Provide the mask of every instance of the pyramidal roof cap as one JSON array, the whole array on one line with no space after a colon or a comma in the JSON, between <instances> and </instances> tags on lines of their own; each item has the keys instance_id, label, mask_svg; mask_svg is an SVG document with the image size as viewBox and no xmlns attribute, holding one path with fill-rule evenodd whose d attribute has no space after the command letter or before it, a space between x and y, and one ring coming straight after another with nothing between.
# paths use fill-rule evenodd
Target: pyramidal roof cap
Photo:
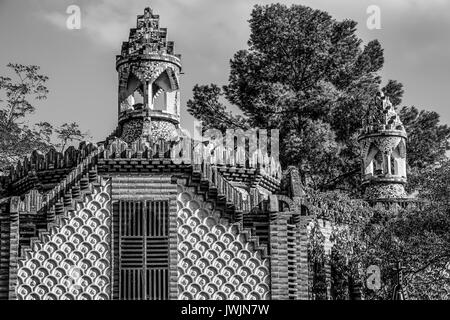
<instances>
[{"instance_id":1,"label":"pyramidal roof cap","mask_svg":"<svg viewBox=\"0 0 450 320\"><path fill-rule=\"evenodd\" d=\"M154 14L152 8L146 7L143 15L138 15L137 18L136 28L130 29L129 38L127 42L123 42L121 54L119 57L123 59L129 57L136 55L156 54L165 55L173 55L179 59L181 56L174 53L174 41L168 41L167 34L167 28L160 28L160 16Z\"/></svg>"}]
</instances>

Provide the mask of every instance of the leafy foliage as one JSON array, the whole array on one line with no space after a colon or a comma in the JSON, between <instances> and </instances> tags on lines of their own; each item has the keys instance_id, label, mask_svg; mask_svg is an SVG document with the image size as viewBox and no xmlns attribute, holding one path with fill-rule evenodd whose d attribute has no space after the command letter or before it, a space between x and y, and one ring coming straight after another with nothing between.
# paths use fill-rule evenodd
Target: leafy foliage
<instances>
[{"instance_id":1,"label":"leafy foliage","mask_svg":"<svg viewBox=\"0 0 450 320\"><path fill-rule=\"evenodd\" d=\"M324 244L325 240L323 235L320 229L319 223L316 219L309 233L308 252L308 257L310 272L313 276L310 280L309 286L311 289L313 300L327 300L327 284L325 266L327 260L327 256L325 255Z\"/></svg>"},{"instance_id":2,"label":"leafy foliage","mask_svg":"<svg viewBox=\"0 0 450 320\"><path fill-rule=\"evenodd\" d=\"M80 140L88 136L81 132L76 123L68 124L64 124L60 127L55 129L49 122L41 122L34 125L29 125L26 120L27 116L34 112L36 108L32 101L45 100L49 92L46 86L48 80L47 76L40 74L40 68L37 66L28 66L10 63L8 66L14 73L16 80L9 77L0 76L0 91L4 93L5 99L0 101L0 173L16 163L20 159L29 154L36 149L44 153L51 148L61 148L63 151L68 142ZM58 135L55 143L53 136L55 131Z\"/></svg>"},{"instance_id":3,"label":"leafy foliage","mask_svg":"<svg viewBox=\"0 0 450 320\"><path fill-rule=\"evenodd\" d=\"M360 152L357 140L362 118L370 106L377 91L381 90L389 96L394 105L400 105L404 91L402 84L395 80L390 80L382 87L379 73L384 63L383 49L376 39L364 45L356 33L356 22L349 20L337 21L326 12L299 5L272 4L254 7L249 21L251 30L248 49L238 51L231 60L229 82L221 88L214 84L203 86L197 85L194 89L194 96L188 103L189 112L204 123L204 129L215 128L223 131L229 128L263 128L280 130L280 157L283 167L296 166L299 170L304 184L323 191L338 188L354 194L359 193ZM447 141L450 136L448 127L439 124L439 116L433 112L423 111L417 114L414 108L402 108L401 115L410 136L408 147L410 151L409 164L411 168L422 167L440 159L448 148ZM229 104L236 106L244 116L237 116L228 111ZM423 135L430 137L422 140Z\"/></svg>"},{"instance_id":4,"label":"leafy foliage","mask_svg":"<svg viewBox=\"0 0 450 320\"><path fill-rule=\"evenodd\" d=\"M450 148L449 140L450 138L450 127L440 124L440 115L433 111L420 110L414 107L403 107L400 111L399 115L405 127L408 134L408 162L410 167L420 169L429 167L446 158L446 153Z\"/></svg>"},{"instance_id":5,"label":"leafy foliage","mask_svg":"<svg viewBox=\"0 0 450 320\"><path fill-rule=\"evenodd\" d=\"M326 299L345 300L353 297L352 287L363 281L359 266L361 262L361 253L364 249L360 240L362 230L373 215L381 212L385 213L383 209L373 209L364 201L351 198L347 195L339 191L327 192L320 192L310 189L306 194L305 204L309 210L309 214L315 218L310 234L308 258L312 263L313 269L322 273L316 277L311 285L313 293L316 299ZM330 240L333 244L330 255L325 255L322 221L330 221L333 226L332 234ZM331 268L331 282L327 283L324 271L327 263ZM327 286L330 286L331 297L327 297L326 291ZM321 292L325 286L325 293Z\"/></svg>"},{"instance_id":6,"label":"leafy foliage","mask_svg":"<svg viewBox=\"0 0 450 320\"><path fill-rule=\"evenodd\" d=\"M438 113L403 106L399 113L408 133L408 164L411 192L420 192L420 197L433 202L429 205L407 212L400 210L396 213L380 207L371 208L364 201L354 200L348 196L359 196L360 153L357 138L362 125L361 120L367 112L377 92L381 90L389 97L394 106L400 106L404 92L403 85L395 80L390 80L382 87L379 73L384 63L383 49L377 39L364 44L356 35L356 22L349 20L337 21L326 12L299 5L272 4L254 7L249 21L251 30L248 49L238 51L231 60L229 82L221 88L214 84L194 87L194 98L188 102L189 112L204 123L205 129L254 128L280 129L280 159L284 167L294 166L299 169L303 184L307 187L307 205L315 220L311 228L308 252L313 279L311 285L315 299L327 299L327 286L331 285L331 299L352 299L351 286L364 285L366 268L374 263L382 269L382 287L377 293L365 289L363 293L367 299L390 299L397 275L395 265L399 260L404 264L408 290L411 298L448 298L448 255L450 227L448 219L449 167L445 155L449 149L450 127L440 124ZM334 222L333 238L334 244L330 256L324 253L324 239L318 219L326 219ZM238 108L244 116L237 116L226 110L229 103ZM327 284L325 269L327 263L331 268L331 284Z\"/></svg>"},{"instance_id":7,"label":"leafy foliage","mask_svg":"<svg viewBox=\"0 0 450 320\"><path fill-rule=\"evenodd\" d=\"M226 107L220 100L223 95L222 90L217 85L211 84L202 86L196 85L193 90L193 100L189 100L187 103L187 109L193 116L202 121L206 119L208 120L204 122L204 130L213 129L217 129L223 132L228 128L246 128L246 124L242 117L233 117L231 113L226 111Z\"/></svg>"},{"instance_id":8,"label":"leafy foliage","mask_svg":"<svg viewBox=\"0 0 450 320\"><path fill-rule=\"evenodd\" d=\"M325 264L329 264L331 271L330 279L331 299L351 299L353 286L360 284L364 288L367 277L365 270L371 265L378 265L381 270L381 289L375 292L365 288L362 293L366 299L391 299L393 288L397 281L396 263L400 261L403 265L406 289L410 299L449 299L450 290L450 208L444 198L436 198L433 204L422 204L413 209L393 211L387 210L384 206L370 207L364 201L352 199L340 192L320 192L308 190L305 203L315 219L311 232L308 254L314 270L319 272L312 283L313 293L317 299L327 299L322 290L327 284L324 274ZM323 252L324 240L320 219L333 222L333 228L330 240L333 244L331 252L328 256ZM435 188L431 183L421 188L425 195L432 194L428 186ZM449 164L444 168L439 168L438 173L447 172ZM450 181L443 176L442 181Z\"/></svg>"},{"instance_id":9,"label":"leafy foliage","mask_svg":"<svg viewBox=\"0 0 450 320\"><path fill-rule=\"evenodd\" d=\"M194 87L194 98L188 102L189 112L205 123L205 128L212 127L222 130L229 128L241 127L280 128L281 153L280 158L284 166L294 165L300 169L303 182L317 189L332 189L343 180L354 176L359 170L359 154L355 137L361 125L361 118L380 85L380 79L377 73L384 64L383 50L377 40L371 41L362 48L362 41L356 35L356 22L350 20L336 21L328 13L299 5L289 7L279 4L264 6L255 6L250 19L250 32L249 49L238 51L231 61L229 83L221 89L215 85ZM223 98L240 109L244 116L237 117L227 111L226 104L219 101ZM358 183L351 180L350 189L354 189ZM401 99L402 92L397 90L395 94Z\"/></svg>"},{"instance_id":10,"label":"leafy foliage","mask_svg":"<svg viewBox=\"0 0 450 320\"><path fill-rule=\"evenodd\" d=\"M13 72L17 79L15 80L9 77L0 76L0 90L4 92L5 100L0 101L0 151L0 170L14 163L21 157L35 149L42 150L49 147L49 124L43 123L32 126L23 123L24 118L35 110L35 107L31 104L30 99L42 100L47 98L48 90L45 84L48 79L46 76L39 74L39 66L27 66L9 63L8 66Z\"/></svg>"},{"instance_id":11,"label":"leafy foliage","mask_svg":"<svg viewBox=\"0 0 450 320\"><path fill-rule=\"evenodd\" d=\"M75 141L81 141L85 140L88 136L88 134L81 131L78 124L76 123L65 123L60 127L55 130L57 137L60 142L58 145L60 147L60 151L63 152L67 146L68 143Z\"/></svg>"},{"instance_id":12,"label":"leafy foliage","mask_svg":"<svg viewBox=\"0 0 450 320\"><path fill-rule=\"evenodd\" d=\"M418 208L413 211L406 212L402 211L394 217L377 221L370 221L365 228L365 240L370 246L371 250L362 255L361 259L366 265L370 262L376 260L382 271L382 289L378 292L366 292L368 298L377 299L390 299L396 274L393 267L397 261L401 261L405 268L404 272L406 287L410 299L450 299L450 277L449 273L450 261L450 220L449 209L441 206L428 205L423 208Z\"/></svg>"},{"instance_id":13,"label":"leafy foliage","mask_svg":"<svg viewBox=\"0 0 450 320\"><path fill-rule=\"evenodd\" d=\"M16 76L20 80L14 81L8 77L0 76L0 89L5 90L6 94L5 104L1 109L1 117L6 126L10 125L15 121L24 117L35 110L35 107L28 101L29 97L33 97L38 100L47 99L48 90L45 84L48 79L46 76L39 74L40 67L36 66L25 66L23 65L10 63L6 66L13 70Z\"/></svg>"}]
</instances>

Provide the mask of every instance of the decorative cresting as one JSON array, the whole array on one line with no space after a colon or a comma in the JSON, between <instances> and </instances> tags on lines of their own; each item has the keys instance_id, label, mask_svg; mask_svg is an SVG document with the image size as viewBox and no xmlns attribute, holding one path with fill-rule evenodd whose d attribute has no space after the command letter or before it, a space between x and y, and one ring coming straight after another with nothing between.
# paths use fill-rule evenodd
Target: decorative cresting
<instances>
[{"instance_id":1,"label":"decorative cresting","mask_svg":"<svg viewBox=\"0 0 450 320\"><path fill-rule=\"evenodd\" d=\"M365 188L365 196L369 199L379 199L402 198L406 197L404 186L407 182L406 167L406 141L407 135L404 127L395 109L389 100L383 93L379 93L374 100L374 103L370 106L366 117L363 121L363 128L359 140L361 148L363 160L362 167L362 183Z\"/></svg>"},{"instance_id":2,"label":"decorative cresting","mask_svg":"<svg viewBox=\"0 0 450 320\"><path fill-rule=\"evenodd\" d=\"M154 15L152 9L146 7L144 15L138 15L136 28L130 30L129 40L123 43L121 55L117 56L116 68L119 74L119 119L120 137L128 143L133 142L142 136L152 141L162 139L171 140L177 137L172 133L178 128L180 117L180 90L181 56L174 53L174 43L167 40L167 28L160 28L159 21L159 15Z\"/></svg>"},{"instance_id":3,"label":"decorative cresting","mask_svg":"<svg viewBox=\"0 0 450 320\"><path fill-rule=\"evenodd\" d=\"M110 235L111 225L110 200L111 186L109 182L104 181L96 186L92 186L92 193L85 196L84 202L78 202L75 210L69 212L67 217L61 217L59 225L52 228L48 235L42 235L38 241L33 241L30 251L25 251L24 257L19 259L17 297L21 300L106 300L111 299L111 239Z\"/></svg>"},{"instance_id":4,"label":"decorative cresting","mask_svg":"<svg viewBox=\"0 0 450 320\"><path fill-rule=\"evenodd\" d=\"M91 143L81 142L78 149L72 146L68 148L62 153L58 152L53 148L44 154L36 150L31 153L31 155L26 157L15 166L11 166L9 170L9 176L5 181L15 194L19 194L24 193L30 190L34 187L39 187L44 179L51 178L55 171L63 173L67 173L82 162L97 149L97 146Z\"/></svg>"},{"instance_id":5,"label":"decorative cresting","mask_svg":"<svg viewBox=\"0 0 450 320\"><path fill-rule=\"evenodd\" d=\"M257 300L270 299L270 286L269 264L268 260L263 258L260 250L256 250L257 245L252 241L247 241L246 236L239 232L239 228L235 225L230 225L227 219L222 219L222 212L216 208L214 202L205 200L203 196L195 194L194 188L178 185L178 213L177 217L178 233L178 287L179 299L188 300L206 300L210 299L223 300L231 299L238 300Z\"/></svg>"}]
</instances>

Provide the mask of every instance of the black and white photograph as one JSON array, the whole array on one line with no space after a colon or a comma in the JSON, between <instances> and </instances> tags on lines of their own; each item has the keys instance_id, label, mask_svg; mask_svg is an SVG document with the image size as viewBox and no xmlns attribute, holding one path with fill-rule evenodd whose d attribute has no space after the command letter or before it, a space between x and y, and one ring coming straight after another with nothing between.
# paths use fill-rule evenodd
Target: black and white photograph
<instances>
[{"instance_id":1,"label":"black and white photograph","mask_svg":"<svg viewBox=\"0 0 450 320\"><path fill-rule=\"evenodd\" d=\"M395 300L450 300L450 0L0 0L0 300L179 300L168 310L180 318L276 318L273 300L295 300L292 311L300 300L362 300L375 302Z\"/></svg>"}]
</instances>

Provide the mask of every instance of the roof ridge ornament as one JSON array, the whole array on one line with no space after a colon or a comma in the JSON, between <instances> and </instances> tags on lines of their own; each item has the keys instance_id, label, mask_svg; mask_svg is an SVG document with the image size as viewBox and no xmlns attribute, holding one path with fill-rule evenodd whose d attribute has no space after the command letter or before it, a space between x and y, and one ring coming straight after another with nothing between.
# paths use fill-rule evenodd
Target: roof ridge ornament
<instances>
[{"instance_id":1,"label":"roof ridge ornament","mask_svg":"<svg viewBox=\"0 0 450 320\"><path fill-rule=\"evenodd\" d=\"M387 96L382 92L378 92L375 97L373 101L369 106L367 111L366 116L363 120L363 127L362 129L363 133L370 133L379 132L385 130L394 130L406 133L404 126L399 116L395 107L391 102L388 96Z\"/></svg>"},{"instance_id":2,"label":"roof ridge ornament","mask_svg":"<svg viewBox=\"0 0 450 320\"><path fill-rule=\"evenodd\" d=\"M128 41L123 43L121 53L117 58L116 67L119 74L119 94L118 105L119 125L118 136L129 143L133 142L143 137L153 141L177 139L173 136L180 124L181 93L180 88L181 56L174 53L174 41L167 41L167 28L160 28L160 16L155 14L151 8L147 7L142 15L137 15L136 27L131 29Z\"/></svg>"}]
</instances>

